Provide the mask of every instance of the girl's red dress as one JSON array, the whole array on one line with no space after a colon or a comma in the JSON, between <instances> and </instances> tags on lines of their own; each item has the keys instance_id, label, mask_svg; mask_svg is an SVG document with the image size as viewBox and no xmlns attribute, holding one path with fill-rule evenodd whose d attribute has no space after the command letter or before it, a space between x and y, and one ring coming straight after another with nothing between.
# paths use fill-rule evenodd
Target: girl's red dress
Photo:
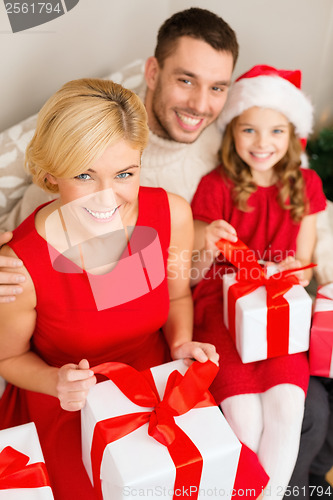
<instances>
[{"instance_id":1,"label":"girl's red dress","mask_svg":"<svg viewBox=\"0 0 333 500\"><path fill-rule=\"evenodd\" d=\"M161 329L168 317L169 299L166 274L161 284L140 297L121 305L98 311L87 275L69 262L66 272L55 271L51 264L47 242L36 232L34 219L38 209L15 230L10 246L23 261L31 276L35 286L37 298L37 321L30 348L50 365L59 367L67 363L77 363L85 357L92 366L109 361L116 361L128 364L140 371L170 361L170 353ZM9 383L0 402L0 430L33 421L36 425L55 500L94 500L95 494L81 460L81 445L80 412L69 412L61 409L58 398L16 388ZM162 188L139 188L139 212L136 228L144 226L156 229L160 241L165 271L167 262L170 239L170 211L166 192ZM244 488L255 488L258 495L268 479L255 454L243 445L234 487L236 491L234 497L242 496ZM129 247L133 242L133 232Z\"/></svg>"},{"instance_id":2,"label":"girl's red dress","mask_svg":"<svg viewBox=\"0 0 333 500\"><path fill-rule=\"evenodd\" d=\"M216 260L205 276L194 289L195 318L194 340L215 344L220 357L220 370L210 389L218 403L231 396L248 393L261 393L276 385L285 383L296 384L306 392L308 384L309 374L307 354L303 353L277 357L262 361L243 364L224 324L223 317L222 276L231 267L221 258ZM236 229L238 238L254 251L258 260L279 262L290 255L295 256L297 236L301 225L293 222L288 211L281 208L278 202L278 187L274 185L269 187L259 187L249 198L248 203L250 210L245 212L236 208L232 198L232 183L221 176L221 166L202 178L192 202L193 218L209 223L215 220L222 219L228 222ZM308 202L308 214L313 214L325 209L326 201L319 176L312 169L301 169L304 180Z\"/></svg>"}]
</instances>

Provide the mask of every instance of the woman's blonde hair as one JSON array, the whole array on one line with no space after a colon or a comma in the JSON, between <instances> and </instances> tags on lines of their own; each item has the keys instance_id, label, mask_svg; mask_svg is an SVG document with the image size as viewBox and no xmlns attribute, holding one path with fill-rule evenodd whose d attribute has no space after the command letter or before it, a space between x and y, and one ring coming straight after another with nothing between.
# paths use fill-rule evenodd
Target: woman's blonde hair
<instances>
[{"instance_id":1,"label":"woman's blonde hair","mask_svg":"<svg viewBox=\"0 0 333 500\"><path fill-rule=\"evenodd\" d=\"M302 147L299 139L295 133L295 126L289 122L290 134L288 149L286 155L273 167L278 179L279 195L278 200L281 207L286 210L290 210L291 217L294 222L299 222L305 214L307 207L305 195L305 187L303 177L300 168ZM235 149L234 136L234 129L238 117L235 117L226 127L222 142L220 153L221 167L221 175L231 181L230 186L236 206L241 210L246 212L251 210L247 202L251 194L257 190L257 186L253 180L249 166L239 157Z\"/></svg>"},{"instance_id":2,"label":"woman's blonde hair","mask_svg":"<svg viewBox=\"0 0 333 500\"><path fill-rule=\"evenodd\" d=\"M47 173L59 178L71 178L87 170L104 152L107 147L121 140L126 140L130 146L141 151L146 147L149 133L146 110L139 97L129 90L114 82L100 79L79 79L67 83L50 98L42 108L38 116L36 131L26 150L25 165L28 171L32 174L33 182L48 191L57 192L59 187L50 183L47 179Z\"/></svg>"}]
</instances>

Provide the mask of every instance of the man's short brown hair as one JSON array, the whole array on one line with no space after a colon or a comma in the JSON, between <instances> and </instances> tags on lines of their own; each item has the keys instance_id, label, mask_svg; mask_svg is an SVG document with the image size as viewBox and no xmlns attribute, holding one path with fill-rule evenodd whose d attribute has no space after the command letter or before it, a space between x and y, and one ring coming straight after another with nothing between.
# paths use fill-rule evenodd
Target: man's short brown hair
<instances>
[{"instance_id":1,"label":"man's short brown hair","mask_svg":"<svg viewBox=\"0 0 333 500\"><path fill-rule=\"evenodd\" d=\"M237 61L239 48L235 32L231 28L222 18L211 12L205 9L197 8L191 8L177 13L172 16L163 23L158 32L157 43L155 51L155 56L158 61L160 67L162 67L165 60L174 50L179 38L185 36L191 37L205 42L218 51L230 52L233 55L234 67Z\"/></svg>"}]
</instances>

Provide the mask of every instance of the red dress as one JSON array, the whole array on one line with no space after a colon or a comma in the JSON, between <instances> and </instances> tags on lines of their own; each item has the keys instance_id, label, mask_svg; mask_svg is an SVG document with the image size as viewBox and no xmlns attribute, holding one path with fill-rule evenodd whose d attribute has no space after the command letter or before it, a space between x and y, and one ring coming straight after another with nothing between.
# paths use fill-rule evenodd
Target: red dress
<instances>
[{"instance_id":1,"label":"red dress","mask_svg":"<svg viewBox=\"0 0 333 500\"><path fill-rule=\"evenodd\" d=\"M83 358L88 359L90 366L109 361L123 362L141 370L170 361L169 350L160 328L167 321L169 301L166 272L162 283L144 295L124 304L98 311L86 272L67 273L54 271L49 256L47 242L36 232L34 219L37 210L14 231L14 237L10 245L25 264L34 282L37 298L37 321L32 340L32 349L49 364L59 367L67 363L77 363ZM31 421L35 421L56 500L92 500L95 496L81 459L80 412L69 412L61 409L58 398L24 390L8 385L0 403L0 428L5 428ZM166 191L158 188L141 188L139 195L139 214L136 227L131 238L131 243L139 226L147 226L157 231L161 246L165 272L170 238L170 214Z\"/></svg>"},{"instance_id":2,"label":"red dress","mask_svg":"<svg viewBox=\"0 0 333 500\"><path fill-rule=\"evenodd\" d=\"M218 403L228 397L239 394L263 392L276 385L285 383L296 384L306 392L309 378L308 362L306 353L294 354L246 364L242 363L223 321L222 276L230 266L221 259L216 260L206 275L194 289L195 319L194 339L214 344L220 355L219 363L221 368L210 389ZM252 210L244 213L235 207L232 197L232 184L221 176L221 166L202 178L192 202L193 218L209 223L218 219L224 219L235 228L240 239L256 252L256 259L279 262L289 255L295 255L296 240L300 225L293 222L288 211L281 208L277 201L278 189L275 185L268 187L258 187L256 192L250 196L248 203ZM302 169L306 190L306 196L309 202L308 213L312 214L325 209L326 201L322 188L321 180L313 170Z\"/></svg>"},{"instance_id":3,"label":"red dress","mask_svg":"<svg viewBox=\"0 0 333 500\"><path fill-rule=\"evenodd\" d=\"M59 367L67 363L78 363L83 357L89 360L90 366L109 361L123 362L141 370L170 361L169 350L160 328L167 319L169 307L168 287L166 278L156 287L151 279L151 292L124 304L98 311L87 274L72 263L61 261L62 272L55 271L51 264L47 242L36 232L34 218L38 209L15 230L10 246L24 262L34 282L37 298L37 321L31 348L50 365ZM0 430L31 421L35 422L50 477L55 500L93 500L95 495L81 458L80 412L69 412L61 409L58 398L20 389L8 384L0 403ZM170 238L170 214L166 192L161 188L139 188L139 214L136 227L131 237L130 244L134 253L135 231L140 225L156 229L160 240L165 272ZM268 477L252 451L243 445L235 483L235 499L242 496L244 488L255 488L258 496L267 482Z\"/></svg>"}]
</instances>

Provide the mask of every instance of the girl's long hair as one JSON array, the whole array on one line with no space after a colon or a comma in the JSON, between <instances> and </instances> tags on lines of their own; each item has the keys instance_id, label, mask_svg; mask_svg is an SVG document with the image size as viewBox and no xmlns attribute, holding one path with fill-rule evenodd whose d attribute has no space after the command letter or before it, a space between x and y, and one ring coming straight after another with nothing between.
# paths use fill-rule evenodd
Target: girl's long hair
<instances>
[{"instance_id":1,"label":"girl's long hair","mask_svg":"<svg viewBox=\"0 0 333 500\"><path fill-rule=\"evenodd\" d=\"M295 222L300 222L307 209L304 180L300 169L302 148L299 140L295 133L295 127L290 122L290 137L288 149L286 155L273 167L278 179L277 183L279 190L278 202L283 209L290 211L291 218ZM221 167L221 175L230 181L234 202L239 209L246 212L251 210L247 202L251 194L257 190L257 185L253 180L249 166L239 157L236 151L234 142L233 131L238 116L227 125L222 142L220 153Z\"/></svg>"}]
</instances>

